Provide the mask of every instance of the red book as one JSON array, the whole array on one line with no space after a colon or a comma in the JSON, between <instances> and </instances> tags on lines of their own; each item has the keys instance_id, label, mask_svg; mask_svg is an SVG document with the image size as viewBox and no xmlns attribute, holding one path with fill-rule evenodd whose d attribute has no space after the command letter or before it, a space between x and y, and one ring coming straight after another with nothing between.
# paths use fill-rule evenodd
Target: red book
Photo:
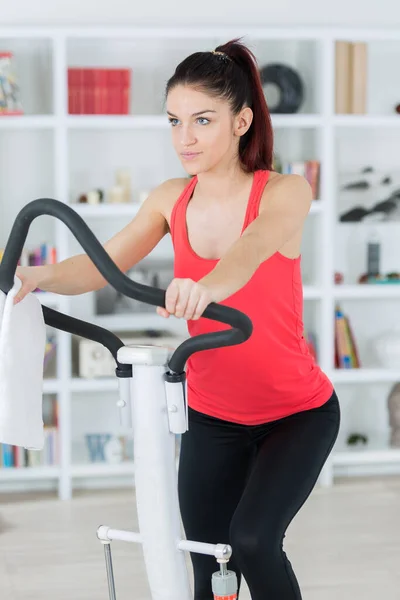
<instances>
[{"instance_id":1,"label":"red book","mask_svg":"<svg viewBox=\"0 0 400 600\"><path fill-rule=\"evenodd\" d=\"M86 68L82 70L82 114L94 114L95 100L94 96L95 82L94 69Z\"/></svg>"},{"instance_id":2,"label":"red book","mask_svg":"<svg viewBox=\"0 0 400 600\"><path fill-rule=\"evenodd\" d=\"M130 110L130 100L131 78L131 69L122 69L121 72L122 96L122 105L121 109L123 114L129 114Z\"/></svg>"},{"instance_id":3,"label":"red book","mask_svg":"<svg viewBox=\"0 0 400 600\"><path fill-rule=\"evenodd\" d=\"M120 69L109 69L107 73L107 114L121 114L121 105L120 98L121 100L120 87Z\"/></svg>"},{"instance_id":4,"label":"red book","mask_svg":"<svg viewBox=\"0 0 400 600\"><path fill-rule=\"evenodd\" d=\"M69 114L78 114L79 110L79 102L78 98L79 92L79 70L75 68L68 68L68 110Z\"/></svg>"},{"instance_id":5,"label":"red book","mask_svg":"<svg viewBox=\"0 0 400 600\"><path fill-rule=\"evenodd\" d=\"M107 94L107 71L104 69L98 68L94 70L94 114L106 114Z\"/></svg>"},{"instance_id":6,"label":"red book","mask_svg":"<svg viewBox=\"0 0 400 600\"><path fill-rule=\"evenodd\" d=\"M318 199L319 193L319 176L320 166L319 161L313 160L309 160L306 164L306 173L307 173L306 177L312 189L312 194L314 200Z\"/></svg>"}]
</instances>

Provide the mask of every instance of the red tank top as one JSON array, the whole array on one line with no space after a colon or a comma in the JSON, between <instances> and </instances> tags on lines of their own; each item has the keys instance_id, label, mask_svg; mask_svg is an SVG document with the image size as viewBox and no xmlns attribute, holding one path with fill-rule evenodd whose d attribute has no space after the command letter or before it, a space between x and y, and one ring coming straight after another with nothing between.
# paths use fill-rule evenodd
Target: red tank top
<instances>
[{"instance_id":1,"label":"red tank top","mask_svg":"<svg viewBox=\"0 0 400 600\"><path fill-rule=\"evenodd\" d=\"M333 385L314 359L303 336L303 299L300 258L290 259L278 252L262 263L246 285L221 303L240 310L249 316L253 324L253 332L250 338L240 345L198 352L191 356L186 365L187 377L188 403L193 409L224 420L250 425L259 424L278 419L294 413L320 406L329 399L333 391ZM174 276L198 281L211 271L219 260L200 258L191 247L187 236L186 210L198 180L194 175L174 205L171 217L171 233L174 249ZM261 197L269 176L269 171L255 171L242 231L257 217ZM186 322L191 336L222 330L229 326L204 318Z\"/></svg>"}]
</instances>

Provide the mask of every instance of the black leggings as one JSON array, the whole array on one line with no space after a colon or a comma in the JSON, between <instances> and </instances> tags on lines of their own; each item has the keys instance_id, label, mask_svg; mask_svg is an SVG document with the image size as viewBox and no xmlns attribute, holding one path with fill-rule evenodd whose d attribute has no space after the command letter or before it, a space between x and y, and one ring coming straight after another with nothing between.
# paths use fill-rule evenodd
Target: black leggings
<instances>
[{"instance_id":1,"label":"black leggings","mask_svg":"<svg viewBox=\"0 0 400 600\"><path fill-rule=\"evenodd\" d=\"M230 543L234 552L227 568L235 571L240 585L242 573L249 587L252 600L301 600L301 592L290 562L283 550L283 540L287 528L312 491L336 440L340 424L340 406L335 391L330 399L321 407L300 412L266 424L249 426L224 421L189 409L189 430L182 435L179 468L179 497L182 519L187 539L211 543ZM195 600L212 600L211 577L219 568L215 558L193 553L191 557L194 571Z\"/></svg>"}]
</instances>

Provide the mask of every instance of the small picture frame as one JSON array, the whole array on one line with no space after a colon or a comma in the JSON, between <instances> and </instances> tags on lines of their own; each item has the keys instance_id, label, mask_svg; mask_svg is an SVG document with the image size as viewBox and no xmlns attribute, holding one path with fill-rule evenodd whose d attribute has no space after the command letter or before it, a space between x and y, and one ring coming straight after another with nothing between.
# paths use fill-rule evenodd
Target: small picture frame
<instances>
[{"instance_id":1,"label":"small picture frame","mask_svg":"<svg viewBox=\"0 0 400 600\"><path fill-rule=\"evenodd\" d=\"M14 69L14 60L13 53L8 51L4 52L0 52L0 116L20 115L24 114L21 101L20 92Z\"/></svg>"}]
</instances>

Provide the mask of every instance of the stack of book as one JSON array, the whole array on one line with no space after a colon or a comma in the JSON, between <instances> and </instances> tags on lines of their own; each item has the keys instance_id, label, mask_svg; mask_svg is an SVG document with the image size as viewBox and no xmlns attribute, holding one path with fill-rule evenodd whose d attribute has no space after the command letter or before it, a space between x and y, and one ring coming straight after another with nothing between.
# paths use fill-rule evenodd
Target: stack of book
<instances>
[{"instance_id":1,"label":"stack of book","mask_svg":"<svg viewBox=\"0 0 400 600\"><path fill-rule=\"evenodd\" d=\"M354 336L350 324L349 319L343 312L340 306L337 304L335 311L335 368L360 368L360 362L357 348Z\"/></svg>"},{"instance_id":2,"label":"stack of book","mask_svg":"<svg viewBox=\"0 0 400 600\"><path fill-rule=\"evenodd\" d=\"M68 68L68 110L69 114L129 114L130 100L131 73L130 69L122 69L115 68L111 69L99 68Z\"/></svg>"},{"instance_id":3,"label":"stack of book","mask_svg":"<svg viewBox=\"0 0 400 600\"><path fill-rule=\"evenodd\" d=\"M367 44L364 42L357 42L353 43L341 40L336 42L335 47L335 52L336 58L335 65L336 75L335 98L335 106L337 114L365 114L367 110Z\"/></svg>"},{"instance_id":4,"label":"stack of book","mask_svg":"<svg viewBox=\"0 0 400 600\"><path fill-rule=\"evenodd\" d=\"M313 198L315 200L319 198L320 163L318 160L308 160L306 161L281 161L283 162L275 167L283 174L297 174L303 176L311 186Z\"/></svg>"},{"instance_id":5,"label":"stack of book","mask_svg":"<svg viewBox=\"0 0 400 600\"><path fill-rule=\"evenodd\" d=\"M58 418L58 404L55 396L44 397L43 408L44 436L45 440L43 450L33 450L7 444L0 444L0 467L5 468L21 468L43 466L51 466L59 464L59 441Z\"/></svg>"},{"instance_id":6,"label":"stack of book","mask_svg":"<svg viewBox=\"0 0 400 600\"><path fill-rule=\"evenodd\" d=\"M39 266L51 264L55 264L57 261L57 249L48 243L44 243L39 246L31 250L24 248L21 255L20 259L18 263L19 266ZM4 249L0 249L0 263L4 253Z\"/></svg>"}]
</instances>

